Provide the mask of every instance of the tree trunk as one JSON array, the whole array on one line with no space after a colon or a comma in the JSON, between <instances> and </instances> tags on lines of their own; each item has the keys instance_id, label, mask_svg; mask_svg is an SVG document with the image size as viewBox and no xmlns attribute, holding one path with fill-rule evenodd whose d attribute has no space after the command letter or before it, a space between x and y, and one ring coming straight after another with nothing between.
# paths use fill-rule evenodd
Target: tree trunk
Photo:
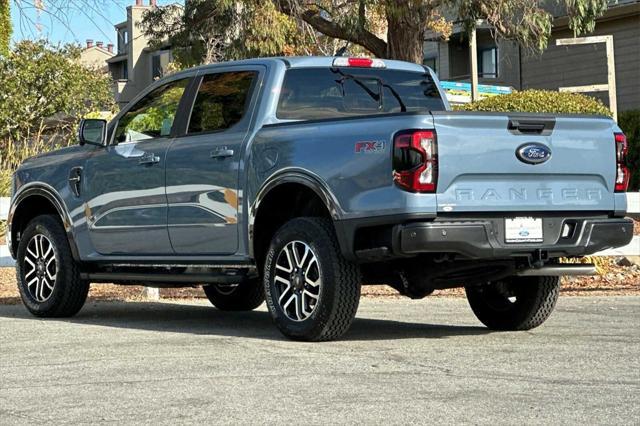
<instances>
[{"instance_id":1,"label":"tree trunk","mask_svg":"<svg viewBox=\"0 0 640 426\"><path fill-rule=\"evenodd\" d=\"M394 59L422 64L424 55L424 41L426 21L426 13L424 5L418 6L410 0L394 0L392 6L387 6L387 22L388 26L387 35L387 58Z\"/></svg>"},{"instance_id":2,"label":"tree trunk","mask_svg":"<svg viewBox=\"0 0 640 426\"><path fill-rule=\"evenodd\" d=\"M424 55L423 47L424 39L424 30L416 29L408 29L405 25L398 23L391 25L390 21L388 31L387 58L394 59L422 64Z\"/></svg>"}]
</instances>

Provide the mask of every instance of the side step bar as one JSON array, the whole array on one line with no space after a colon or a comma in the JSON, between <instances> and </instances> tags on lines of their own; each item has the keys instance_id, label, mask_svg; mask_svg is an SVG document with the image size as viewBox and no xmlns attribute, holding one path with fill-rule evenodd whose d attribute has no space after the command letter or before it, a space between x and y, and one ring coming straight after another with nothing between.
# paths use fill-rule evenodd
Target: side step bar
<instances>
[{"instance_id":1,"label":"side step bar","mask_svg":"<svg viewBox=\"0 0 640 426\"><path fill-rule=\"evenodd\" d=\"M517 276L569 276L592 275L597 275L597 271L595 265L591 264L558 264L560 265L546 266L535 269L528 269L517 272Z\"/></svg>"},{"instance_id":2,"label":"side step bar","mask_svg":"<svg viewBox=\"0 0 640 426\"><path fill-rule=\"evenodd\" d=\"M81 278L96 283L127 283L143 285L147 284L151 284L159 286L175 287L186 286L190 284L237 284L245 279L245 275L226 275L204 274L152 274L136 273L114 272L95 272L91 273L80 273Z\"/></svg>"}]
</instances>

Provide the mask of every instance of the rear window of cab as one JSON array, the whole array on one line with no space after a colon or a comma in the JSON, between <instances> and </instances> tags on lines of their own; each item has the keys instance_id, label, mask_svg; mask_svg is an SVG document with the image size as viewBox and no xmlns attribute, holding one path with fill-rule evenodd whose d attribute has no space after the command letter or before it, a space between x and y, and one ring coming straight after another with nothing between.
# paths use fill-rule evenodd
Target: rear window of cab
<instances>
[{"instance_id":1,"label":"rear window of cab","mask_svg":"<svg viewBox=\"0 0 640 426\"><path fill-rule=\"evenodd\" d=\"M298 68L287 70L282 86L276 115L278 119L297 120L312 120L407 112L413 113L445 110L444 104L436 85L428 72L419 72L382 69L348 67L350 68Z\"/></svg>"}]
</instances>

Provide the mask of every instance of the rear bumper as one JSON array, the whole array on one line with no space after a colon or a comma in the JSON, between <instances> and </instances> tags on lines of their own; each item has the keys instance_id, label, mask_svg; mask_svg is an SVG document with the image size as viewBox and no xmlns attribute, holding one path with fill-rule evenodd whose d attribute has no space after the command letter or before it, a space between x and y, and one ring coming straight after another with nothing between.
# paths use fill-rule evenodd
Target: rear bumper
<instances>
[{"instance_id":1,"label":"rear bumper","mask_svg":"<svg viewBox=\"0 0 640 426\"><path fill-rule=\"evenodd\" d=\"M353 261L368 263L425 254L436 254L451 253L470 259L504 259L512 257L533 258L538 259L589 255L603 250L628 245L633 236L633 219L610 217L606 214L588 216L581 213L556 213L541 216L543 223L543 241L538 243L505 243L505 217L512 216L505 213L499 213L489 216L456 217L386 217L379 221L366 220L338 221L336 227L343 254ZM563 237L562 231L566 224L572 227L570 235Z\"/></svg>"},{"instance_id":2,"label":"rear bumper","mask_svg":"<svg viewBox=\"0 0 640 426\"><path fill-rule=\"evenodd\" d=\"M504 218L477 220L420 222L396 226L397 244L394 250L403 255L411 255L425 253L457 253L473 259L530 256L534 253L541 253L547 257L579 256L592 254L607 249L627 245L633 237L633 220L620 218L589 219L543 218L544 238L543 243L527 244L519 244L506 243L504 239ZM570 236L562 238L561 233L565 223L573 223L574 229Z\"/></svg>"}]
</instances>

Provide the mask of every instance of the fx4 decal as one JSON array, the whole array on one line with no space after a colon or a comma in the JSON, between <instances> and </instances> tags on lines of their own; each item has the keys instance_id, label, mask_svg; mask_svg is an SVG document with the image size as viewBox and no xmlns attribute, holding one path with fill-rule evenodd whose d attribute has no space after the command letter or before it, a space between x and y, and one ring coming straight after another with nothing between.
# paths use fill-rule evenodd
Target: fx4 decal
<instances>
[{"instance_id":1,"label":"fx4 decal","mask_svg":"<svg viewBox=\"0 0 640 426\"><path fill-rule=\"evenodd\" d=\"M360 141L355 143L355 152L356 154L360 153L369 154L383 153L385 149L385 145L384 141Z\"/></svg>"}]
</instances>

